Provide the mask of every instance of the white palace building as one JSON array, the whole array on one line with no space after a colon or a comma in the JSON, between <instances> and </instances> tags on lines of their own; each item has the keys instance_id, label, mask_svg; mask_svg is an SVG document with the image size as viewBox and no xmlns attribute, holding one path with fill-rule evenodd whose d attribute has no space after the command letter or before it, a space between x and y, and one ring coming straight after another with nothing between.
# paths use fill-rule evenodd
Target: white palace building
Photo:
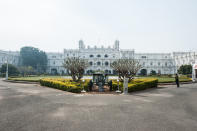
<instances>
[{"instance_id":1,"label":"white palace building","mask_svg":"<svg viewBox=\"0 0 197 131\"><path fill-rule=\"evenodd\" d=\"M67 70L63 67L64 59L68 58L69 57L78 57L82 58L87 59L90 65L86 70L85 73L88 74L92 73L94 71L99 71L97 70L103 71L109 74L115 74L115 71L110 67L110 63L118 59L125 58L133 58L140 61L141 65L143 66L141 70L145 69L148 75L152 70L159 74L173 74L177 73L177 69L182 65L186 64L190 64L192 65L197 64L197 53L195 52L184 52L162 53L137 53L132 49L127 49L127 50L119 48L119 42L120 41L116 40L112 47L108 47L100 46L102 47L93 46L95 47L86 46L82 40L80 40L79 43L79 48L77 49L66 49L61 53L59 53L47 52L48 62L47 69L47 73L52 74L67 74ZM0 49L0 66L8 61L11 64L18 65L19 61L19 52L7 51L1 51Z\"/></svg>"},{"instance_id":2,"label":"white palace building","mask_svg":"<svg viewBox=\"0 0 197 131\"><path fill-rule=\"evenodd\" d=\"M67 70L63 68L62 63L63 63L65 58L70 57L78 57L82 58L87 59L90 65L86 70L85 73L88 74L92 73L94 71L99 71L97 70L103 71L109 74L113 74L116 72L110 67L110 63L118 59L125 58L133 58L139 60L144 69L146 70L148 75L153 70L160 74L172 74L176 73L176 68L175 61L171 53L135 53L135 51L130 49L124 50L119 48L119 42L117 39L115 42L113 46L114 47L107 47L107 48L103 46L99 47L95 46L93 47L87 46L87 48L82 40L80 40L79 43L79 48L77 49L64 49L64 53L47 53L48 59L48 72L52 74L58 73L62 74L66 74Z\"/></svg>"}]
</instances>

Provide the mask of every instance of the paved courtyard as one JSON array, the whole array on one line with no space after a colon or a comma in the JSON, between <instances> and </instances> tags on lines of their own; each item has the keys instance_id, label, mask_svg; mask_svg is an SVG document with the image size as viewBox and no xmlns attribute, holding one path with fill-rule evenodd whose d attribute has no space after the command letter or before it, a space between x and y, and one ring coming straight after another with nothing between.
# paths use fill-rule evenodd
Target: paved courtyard
<instances>
[{"instance_id":1,"label":"paved courtyard","mask_svg":"<svg viewBox=\"0 0 197 131\"><path fill-rule=\"evenodd\" d=\"M181 88L176 88L175 86L161 87L157 89L152 89L127 95L118 95L104 94L90 95L74 94L33 84L17 84L4 82L0 79L0 131L74 131L161 131L195 131L197 128L197 84L193 84L181 85Z\"/></svg>"}]
</instances>

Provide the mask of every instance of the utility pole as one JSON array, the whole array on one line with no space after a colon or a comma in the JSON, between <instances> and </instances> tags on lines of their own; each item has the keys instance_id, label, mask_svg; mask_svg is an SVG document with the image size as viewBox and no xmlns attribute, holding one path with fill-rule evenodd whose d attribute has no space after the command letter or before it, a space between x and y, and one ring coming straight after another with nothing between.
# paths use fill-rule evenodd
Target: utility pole
<instances>
[{"instance_id":1,"label":"utility pole","mask_svg":"<svg viewBox=\"0 0 197 131\"><path fill-rule=\"evenodd\" d=\"M7 57L7 61L6 74L6 80L8 80L8 55Z\"/></svg>"}]
</instances>

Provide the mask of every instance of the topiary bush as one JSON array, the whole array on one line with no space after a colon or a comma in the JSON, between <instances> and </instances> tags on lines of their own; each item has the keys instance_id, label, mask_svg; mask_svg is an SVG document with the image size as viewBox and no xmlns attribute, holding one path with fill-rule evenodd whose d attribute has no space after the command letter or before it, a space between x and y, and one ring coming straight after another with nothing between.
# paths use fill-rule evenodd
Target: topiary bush
<instances>
[{"instance_id":1,"label":"topiary bush","mask_svg":"<svg viewBox=\"0 0 197 131\"><path fill-rule=\"evenodd\" d=\"M67 79L59 78L58 79L52 78L44 78L40 80L40 84L43 86L45 86L58 89L65 91L76 93L80 93L83 89L83 86L86 91L90 90L89 89L89 84L90 80L88 78L88 80L86 79L83 83L82 81L76 82L72 81L71 79ZM135 79L128 83L128 92L138 91L141 90L145 90L145 89L157 87L158 81L158 79L152 78L148 78L144 79ZM113 91L117 90L118 86L118 82L116 80L112 80L112 89ZM119 88L122 92L123 88L123 82L119 82Z\"/></svg>"},{"instance_id":2,"label":"topiary bush","mask_svg":"<svg viewBox=\"0 0 197 131\"><path fill-rule=\"evenodd\" d=\"M40 84L43 86L45 86L58 89L65 91L76 93L80 93L83 89L81 82L73 82L72 80L68 79L61 79L63 78L56 79L42 78L44 79L40 79ZM88 82L85 81L84 84L84 88L87 87L88 83Z\"/></svg>"},{"instance_id":3,"label":"topiary bush","mask_svg":"<svg viewBox=\"0 0 197 131\"><path fill-rule=\"evenodd\" d=\"M129 84L128 82L128 92L138 91L141 90L145 90L145 89L157 87L158 83L158 79L152 78L148 78L144 79L136 79L132 80ZM113 91L117 90L118 86L118 82L116 80L112 80L112 90L115 90ZM119 88L122 92L123 90L123 82L119 82Z\"/></svg>"},{"instance_id":4,"label":"topiary bush","mask_svg":"<svg viewBox=\"0 0 197 131\"><path fill-rule=\"evenodd\" d=\"M128 86L128 92L139 91L140 90L144 90L150 88L154 88L155 87L156 88L158 84L158 79L143 79L145 80L140 80L140 83L138 80L133 82L134 83L129 83Z\"/></svg>"}]
</instances>

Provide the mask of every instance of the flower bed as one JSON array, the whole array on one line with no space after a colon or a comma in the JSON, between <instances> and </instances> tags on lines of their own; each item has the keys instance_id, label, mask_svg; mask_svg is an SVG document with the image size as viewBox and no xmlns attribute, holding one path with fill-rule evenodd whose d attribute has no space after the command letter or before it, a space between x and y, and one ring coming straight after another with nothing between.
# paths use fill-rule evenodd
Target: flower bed
<instances>
[{"instance_id":1,"label":"flower bed","mask_svg":"<svg viewBox=\"0 0 197 131\"><path fill-rule=\"evenodd\" d=\"M83 89L83 85L86 90L88 87L89 80L85 80L85 81L82 85L82 81L76 82L74 82L70 79L66 79L60 78L56 79L48 78L42 78L44 79L40 79L40 84L43 86L51 87L54 88L70 92L77 93L81 92Z\"/></svg>"},{"instance_id":2,"label":"flower bed","mask_svg":"<svg viewBox=\"0 0 197 131\"><path fill-rule=\"evenodd\" d=\"M88 79L87 78L83 84L82 81L76 82L74 82L70 79L56 78L44 78L40 80L40 85L50 87L58 89L75 93L80 93L83 89L83 85L86 92L88 89L88 85L90 80ZM148 79L135 79L128 83L128 92L138 91L141 90L145 90L145 89L157 87L158 81L158 79L150 78L146 78ZM117 82L118 81L112 80L112 86L114 91L117 90L118 85ZM119 84L120 90L123 90L123 84L121 81Z\"/></svg>"},{"instance_id":3,"label":"flower bed","mask_svg":"<svg viewBox=\"0 0 197 131\"><path fill-rule=\"evenodd\" d=\"M129 84L128 82L128 92L138 91L141 90L145 90L145 89L157 87L158 83L158 79L150 78L146 78L148 79L136 79L132 80ZM117 90L118 85L117 81L113 80L112 83L112 88L113 90ZM119 86L120 90L123 90L123 83L121 82L119 82Z\"/></svg>"}]
</instances>

